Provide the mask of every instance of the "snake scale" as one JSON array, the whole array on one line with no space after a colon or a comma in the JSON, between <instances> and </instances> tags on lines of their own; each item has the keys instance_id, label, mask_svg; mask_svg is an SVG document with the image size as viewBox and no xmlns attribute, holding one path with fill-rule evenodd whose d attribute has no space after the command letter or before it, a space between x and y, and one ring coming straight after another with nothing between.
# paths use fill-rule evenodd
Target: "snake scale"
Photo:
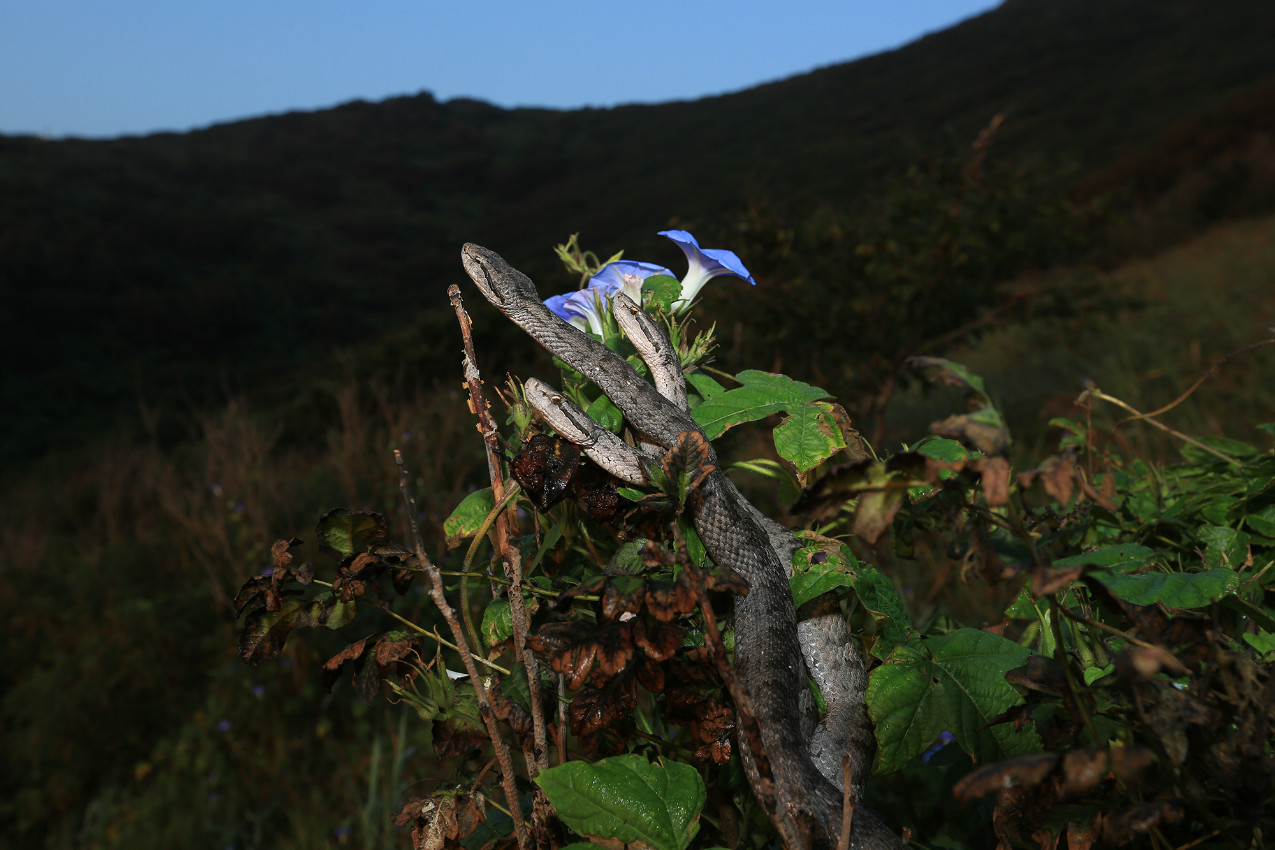
<instances>
[{"instance_id":1,"label":"snake scale","mask_svg":"<svg viewBox=\"0 0 1275 850\"><path fill-rule=\"evenodd\" d=\"M787 580L797 539L751 506L710 456L711 471L703 479L691 501L694 525L714 562L733 569L747 580L751 590L735 603L735 676L750 694L773 775L775 804L769 813L787 843L831 850L838 846L842 828L841 754L849 752L855 793L861 792L876 748L864 702L867 679L863 661L838 611L816 611L798 623ZM673 446L684 432L702 433L686 408L684 378L663 331L622 294L614 298L615 317L653 372L655 385L642 378L622 357L558 317L542 303L533 282L490 250L467 243L462 250L463 265L486 299L553 355L573 367L603 390L653 453ZM595 462L627 481L644 481L643 454L592 422L584 412L547 386L533 379L527 382L528 402L563 436L581 445ZM859 850L889 850L905 846L871 811L857 805L847 846ZM807 671L816 679L829 707L826 719L812 731L807 728L809 690L804 684ZM738 740L750 783L760 800L766 800L762 779L743 734Z\"/></svg>"}]
</instances>

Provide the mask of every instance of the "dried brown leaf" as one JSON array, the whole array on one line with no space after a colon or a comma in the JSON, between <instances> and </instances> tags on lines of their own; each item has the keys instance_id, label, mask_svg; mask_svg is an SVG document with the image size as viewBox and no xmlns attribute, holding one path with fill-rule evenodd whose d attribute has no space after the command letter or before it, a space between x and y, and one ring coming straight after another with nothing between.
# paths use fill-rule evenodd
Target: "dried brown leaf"
<instances>
[{"instance_id":1,"label":"dried brown leaf","mask_svg":"<svg viewBox=\"0 0 1275 850\"><path fill-rule=\"evenodd\" d=\"M1108 814L1102 819L1101 834L1104 841L1120 845L1128 844L1138 836L1163 823L1171 823L1179 819L1183 813L1181 805L1177 801L1164 800L1148 802L1134 806L1124 812Z\"/></svg>"},{"instance_id":2,"label":"dried brown leaf","mask_svg":"<svg viewBox=\"0 0 1275 850\"><path fill-rule=\"evenodd\" d=\"M1056 592L1069 586L1085 572L1087 565L1077 565L1065 567L1039 567L1031 569L1032 585L1032 594L1036 599Z\"/></svg>"},{"instance_id":3,"label":"dried brown leaf","mask_svg":"<svg viewBox=\"0 0 1275 850\"><path fill-rule=\"evenodd\" d=\"M1033 653L1024 664L1006 673L1005 678L1011 683L1028 689L1053 695L1065 694L1068 688L1066 672L1061 663L1052 657Z\"/></svg>"},{"instance_id":4,"label":"dried brown leaf","mask_svg":"<svg viewBox=\"0 0 1275 850\"><path fill-rule=\"evenodd\" d=\"M1132 675L1149 680L1162 672L1174 677L1188 676L1191 672L1183 663L1163 646L1131 646L1117 656L1114 662L1116 670L1126 675Z\"/></svg>"},{"instance_id":5,"label":"dried brown leaf","mask_svg":"<svg viewBox=\"0 0 1275 850\"><path fill-rule=\"evenodd\" d=\"M1059 759L1058 755L1053 753L1036 753L1013 758L987 766L968 775L959 781L953 789L953 796L957 803L963 805L987 795L1014 788L1032 788L1044 781L1054 769Z\"/></svg>"},{"instance_id":6,"label":"dried brown leaf","mask_svg":"<svg viewBox=\"0 0 1275 850\"><path fill-rule=\"evenodd\" d=\"M1008 504L1008 500L1010 477L1010 463L1003 457L985 457L978 460L973 466L980 471L984 496L989 507L1000 507Z\"/></svg>"},{"instance_id":7,"label":"dried brown leaf","mask_svg":"<svg viewBox=\"0 0 1275 850\"><path fill-rule=\"evenodd\" d=\"M578 736L591 735L605 728L613 729L636 708L636 688L633 676L624 676L613 679L603 688L586 687L581 689L569 705L567 710L571 731Z\"/></svg>"},{"instance_id":8,"label":"dried brown leaf","mask_svg":"<svg viewBox=\"0 0 1275 850\"><path fill-rule=\"evenodd\" d=\"M669 623L660 622L648 628L639 623L634 630L634 641L647 657L657 662L664 661L673 656L682 645L683 641L681 629Z\"/></svg>"},{"instance_id":9,"label":"dried brown leaf","mask_svg":"<svg viewBox=\"0 0 1275 850\"><path fill-rule=\"evenodd\" d=\"M633 633L633 622L629 621L612 625L603 632L598 642L595 657L595 673L605 677L614 677L626 669L636 650Z\"/></svg>"}]
</instances>

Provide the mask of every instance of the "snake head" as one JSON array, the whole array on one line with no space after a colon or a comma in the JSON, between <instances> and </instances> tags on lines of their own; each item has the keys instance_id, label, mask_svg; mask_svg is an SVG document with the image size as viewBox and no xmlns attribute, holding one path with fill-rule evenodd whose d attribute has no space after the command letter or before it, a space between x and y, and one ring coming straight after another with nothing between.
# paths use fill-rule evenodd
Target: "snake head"
<instances>
[{"instance_id":1,"label":"snake head","mask_svg":"<svg viewBox=\"0 0 1275 850\"><path fill-rule=\"evenodd\" d=\"M539 298L534 284L529 277L514 268L495 252L473 243L467 243L462 247L461 256L465 270L487 299L498 306L507 304L519 297Z\"/></svg>"}]
</instances>

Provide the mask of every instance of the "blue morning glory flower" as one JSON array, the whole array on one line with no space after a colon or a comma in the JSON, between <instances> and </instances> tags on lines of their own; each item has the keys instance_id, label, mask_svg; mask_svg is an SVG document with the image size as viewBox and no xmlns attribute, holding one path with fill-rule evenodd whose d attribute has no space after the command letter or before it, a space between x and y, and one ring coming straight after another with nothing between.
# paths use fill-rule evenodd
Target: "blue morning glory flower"
<instances>
[{"instance_id":1,"label":"blue morning glory flower","mask_svg":"<svg viewBox=\"0 0 1275 850\"><path fill-rule=\"evenodd\" d=\"M611 297L617 289L608 291L605 287L590 287L567 295L562 305L568 322L582 329L588 329L600 337L604 335L603 318L609 306Z\"/></svg>"},{"instance_id":2,"label":"blue morning glory flower","mask_svg":"<svg viewBox=\"0 0 1275 850\"><path fill-rule=\"evenodd\" d=\"M668 269L654 264L631 261L616 261L606 265L591 278L587 288L567 295L554 295L544 301L545 305L557 315L582 330L588 330L603 337L603 318L613 296L621 290L636 303L641 304L641 287L646 278L656 275L673 275Z\"/></svg>"},{"instance_id":3,"label":"blue morning glory flower","mask_svg":"<svg viewBox=\"0 0 1275 850\"><path fill-rule=\"evenodd\" d=\"M633 261L622 260L609 263L596 273L590 280L590 287L606 287L612 296L615 291L622 291L639 306L643 303L641 293L643 283L647 278L658 275L675 276L669 269L655 264Z\"/></svg>"},{"instance_id":4,"label":"blue morning glory flower","mask_svg":"<svg viewBox=\"0 0 1275 850\"><path fill-rule=\"evenodd\" d=\"M731 251L723 249L701 249L697 241L689 232L681 230L669 230L658 233L673 240L683 251L689 263L689 269L682 281L681 298L672 305L675 311L684 312L706 282L715 277L725 275L735 275L756 286L756 281L737 255Z\"/></svg>"}]
</instances>

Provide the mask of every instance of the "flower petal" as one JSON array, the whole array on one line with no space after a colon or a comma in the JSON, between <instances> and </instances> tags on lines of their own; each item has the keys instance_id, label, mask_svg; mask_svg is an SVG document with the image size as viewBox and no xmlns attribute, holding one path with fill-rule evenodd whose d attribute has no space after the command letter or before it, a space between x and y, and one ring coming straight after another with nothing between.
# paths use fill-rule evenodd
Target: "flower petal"
<instances>
[{"instance_id":1,"label":"flower petal","mask_svg":"<svg viewBox=\"0 0 1275 850\"><path fill-rule=\"evenodd\" d=\"M613 296L615 292L622 291L637 304L642 304L641 292L642 284L647 278L658 275L675 276L669 269L655 264L633 261L621 260L609 263L596 273L590 280L589 287L606 288L608 296Z\"/></svg>"},{"instance_id":2,"label":"flower petal","mask_svg":"<svg viewBox=\"0 0 1275 850\"><path fill-rule=\"evenodd\" d=\"M723 249L702 249L695 238L685 230L669 230L658 233L676 242L687 258L689 266L687 274L682 280L681 298L672 305L676 311L685 310L708 280L721 275L731 275L739 277L756 286L756 281L737 255L731 251Z\"/></svg>"}]
</instances>

